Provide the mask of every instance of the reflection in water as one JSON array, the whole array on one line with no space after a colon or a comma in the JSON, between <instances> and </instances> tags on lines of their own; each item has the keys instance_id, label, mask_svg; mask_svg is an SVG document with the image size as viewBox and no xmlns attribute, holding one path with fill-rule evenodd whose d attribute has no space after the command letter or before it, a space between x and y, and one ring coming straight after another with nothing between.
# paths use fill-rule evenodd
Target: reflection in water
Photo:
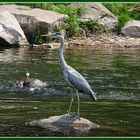
<instances>
[{"instance_id":1,"label":"reflection in water","mask_svg":"<svg viewBox=\"0 0 140 140\"><path fill-rule=\"evenodd\" d=\"M29 48L21 48L17 49L13 48L14 49L4 49L0 51L0 61L7 62L12 62L17 60L21 60L25 58L28 54L27 55L28 49Z\"/></svg>"},{"instance_id":2,"label":"reflection in water","mask_svg":"<svg viewBox=\"0 0 140 140\"><path fill-rule=\"evenodd\" d=\"M58 61L57 50L52 50L40 48L13 48L0 50L0 115L1 119L0 128L0 136L139 136L139 126L140 102L139 104L140 96L140 60L139 49L110 49L85 49L67 49L65 52L65 57L69 65L70 65L80 72L87 80L93 89L97 94L98 101L94 102L81 93L81 116L86 118L101 126L101 127L96 130L92 130L86 133L76 132L72 131L67 133L57 132L51 132L48 130L38 128L28 127L24 125L27 122L37 119L45 118L54 115L60 115L65 114L69 105L70 97L70 91L64 80ZM26 71L29 71L33 77L49 83L48 84L48 88L37 88L33 89L29 88L22 89L12 87L12 84L19 78L24 76ZM72 110L76 111L77 105L75 101Z\"/></svg>"}]
</instances>

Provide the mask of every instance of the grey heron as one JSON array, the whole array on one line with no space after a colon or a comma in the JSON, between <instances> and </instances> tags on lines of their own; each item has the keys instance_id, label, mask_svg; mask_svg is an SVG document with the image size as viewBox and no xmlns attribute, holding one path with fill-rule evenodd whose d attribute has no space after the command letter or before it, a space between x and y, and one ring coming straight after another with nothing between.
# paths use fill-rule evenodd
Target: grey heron
<instances>
[{"instance_id":1,"label":"grey heron","mask_svg":"<svg viewBox=\"0 0 140 140\"><path fill-rule=\"evenodd\" d=\"M68 114L70 114L71 107L72 107L73 100L74 98L73 99L74 90L77 96L78 103L78 107L77 112L79 120L80 120L80 103L79 92L85 93L89 95L92 99L97 100L96 95L91 88L89 84L83 76L78 72L66 63L66 62L63 55L64 45L64 37L61 33L57 32L56 33L48 34L48 36L50 35L54 38L55 38L59 39L60 43L60 46L58 50L59 62L61 66L62 71L64 75L64 77L66 81L69 85L71 88L71 100L70 105L68 110Z\"/></svg>"}]
</instances>

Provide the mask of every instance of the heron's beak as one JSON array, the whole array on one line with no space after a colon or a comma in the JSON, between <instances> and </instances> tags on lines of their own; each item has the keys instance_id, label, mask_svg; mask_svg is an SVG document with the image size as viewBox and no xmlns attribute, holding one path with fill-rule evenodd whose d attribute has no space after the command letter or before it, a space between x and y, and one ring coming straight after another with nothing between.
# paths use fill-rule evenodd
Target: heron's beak
<instances>
[{"instance_id":1,"label":"heron's beak","mask_svg":"<svg viewBox=\"0 0 140 140\"><path fill-rule=\"evenodd\" d=\"M53 33L49 32L46 34L40 35L43 37L47 37L53 35L51 34Z\"/></svg>"}]
</instances>

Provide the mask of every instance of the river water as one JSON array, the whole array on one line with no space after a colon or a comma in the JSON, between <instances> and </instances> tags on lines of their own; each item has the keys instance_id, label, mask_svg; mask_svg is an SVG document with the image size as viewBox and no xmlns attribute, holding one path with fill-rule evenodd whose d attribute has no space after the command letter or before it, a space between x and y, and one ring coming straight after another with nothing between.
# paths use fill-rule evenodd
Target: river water
<instances>
[{"instance_id":1,"label":"river water","mask_svg":"<svg viewBox=\"0 0 140 140\"><path fill-rule=\"evenodd\" d=\"M115 48L117 49L109 48L100 49L102 48L90 49L92 48L84 49L86 48L66 49L65 52L65 58L68 64L70 65L82 74L87 80L97 95L98 102L92 101L87 95L80 94L81 103L80 104L80 112L82 117L86 118L95 123L100 125L100 128L91 130L85 133L75 132L64 133L62 132L56 132L36 127L26 126L25 123L33 120L46 118L53 115L61 115L66 113L70 102L70 90L68 86L65 82L58 62L57 49L55 50L40 48L24 48L0 49L0 136L50 136L82 136L94 137L97 136L140 136L140 50L132 48ZM26 71L30 72L32 77L48 82L48 88L46 89L37 90L33 92L28 89L19 89L13 88L12 84L18 79L25 76ZM77 101L75 96L75 101L72 108L73 112L77 111Z\"/></svg>"}]
</instances>

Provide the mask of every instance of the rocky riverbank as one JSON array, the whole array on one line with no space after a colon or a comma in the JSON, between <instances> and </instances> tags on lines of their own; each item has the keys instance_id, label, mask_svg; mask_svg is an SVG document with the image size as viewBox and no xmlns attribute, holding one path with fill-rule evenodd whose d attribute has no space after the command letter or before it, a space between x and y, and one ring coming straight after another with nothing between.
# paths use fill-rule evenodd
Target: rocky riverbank
<instances>
[{"instance_id":1,"label":"rocky riverbank","mask_svg":"<svg viewBox=\"0 0 140 140\"><path fill-rule=\"evenodd\" d=\"M96 47L100 48L105 47L117 47L126 48L133 47L137 48L135 47L140 47L140 38L136 38L130 37L129 36L125 37L120 35L109 33L111 34L103 34L99 36L95 36L87 38L85 37L74 37L68 40L68 46L70 47L75 46L79 47L81 46L86 47L84 46L92 47Z\"/></svg>"},{"instance_id":2,"label":"rocky riverbank","mask_svg":"<svg viewBox=\"0 0 140 140\"><path fill-rule=\"evenodd\" d=\"M58 28L65 24L65 21L68 17L68 15L58 13L58 12L48 10L44 10L37 8L32 8L28 6L22 5L0 5L0 47L5 46L7 45L12 47L15 45L19 46L24 45L33 45L29 42L31 38L39 41L41 34L48 33L50 30L50 32L54 32L56 28L60 29ZM121 29L121 33L118 35L110 30L114 29L118 22L118 19L101 3L72 3L68 6L77 7L84 6L86 9L84 15L78 20L84 22L98 19L99 23L106 29L107 29L107 33L100 33L100 35L95 35L94 33L90 33L90 37L77 37L70 37L66 39L66 46L69 47L75 46L78 47L82 46L95 47L116 47L114 46L121 47L139 47L140 45L140 21L138 20L131 20ZM49 48L57 48L57 43L51 43L51 42L48 44L43 44L39 45L33 44L34 48L35 47L46 46ZM31 30L34 29L36 28L39 30L33 30L35 31ZM29 36L30 33L30 38Z\"/></svg>"}]
</instances>

